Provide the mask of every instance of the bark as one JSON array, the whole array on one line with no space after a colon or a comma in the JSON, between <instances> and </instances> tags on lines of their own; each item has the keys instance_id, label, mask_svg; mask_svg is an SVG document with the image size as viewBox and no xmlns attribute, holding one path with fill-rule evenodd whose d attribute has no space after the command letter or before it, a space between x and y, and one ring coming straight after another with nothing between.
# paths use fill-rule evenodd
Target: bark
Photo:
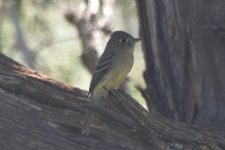
<instances>
[{"instance_id":1,"label":"bark","mask_svg":"<svg viewBox=\"0 0 225 150\"><path fill-rule=\"evenodd\" d=\"M0 55L0 145L0 149L7 150L29 150L33 149L50 150L69 150L104 149L117 150L121 149L138 150L147 150L152 149L163 150L168 149L203 150L213 149L220 150L225 149L225 134L223 131L209 130L174 122L163 117L157 116L150 113L141 106L130 96L120 90L114 90L110 92L108 97L98 104L93 106L88 104L87 92L63 83L58 82L23 66L1 54ZM95 119L90 136L85 136L81 134L80 130L85 109L95 112L97 117Z\"/></svg>"},{"instance_id":2,"label":"bark","mask_svg":"<svg viewBox=\"0 0 225 150\"><path fill-rule=\"evenodd\" d=\"M150 0L148 1L137 1L140 16L141 28L143 32L146 62L146 71L144 76L147 84L147 89L142 93L146 98L149 108L154 112L172 119L188 123L192 123L205 126L225 128L225 69L225 53L224 49L225 45L225 32L224 28L225 8L225 1L219 0L187 0L183 1L177 0L172 1L156 0Z\"/></svg>"}]
</instances>

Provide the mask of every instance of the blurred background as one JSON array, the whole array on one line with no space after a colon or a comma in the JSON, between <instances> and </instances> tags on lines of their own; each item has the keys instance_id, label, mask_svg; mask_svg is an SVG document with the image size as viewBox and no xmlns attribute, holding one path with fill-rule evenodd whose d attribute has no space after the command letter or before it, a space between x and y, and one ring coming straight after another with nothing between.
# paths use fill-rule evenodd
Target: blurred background
<instances>
[{"instance_id":1,"label":"blurred background","mask_svg":"<svg viewBox=\"0 0 225 150\"><path fill-rule=\"evenodd\" d=\"M92 73L99 57L103 51L110 34L112 31L121 30L125 31L136 37L139 37L139 22L135 0L59 0L0 0L0 52L24 65L29 67L56 80L67 83L73 86L84 90L88 90ZM128 79L122 87L141 103L142 105L146 107L145 102L138 90L136 89L136 85L145 88L145 83L143 79L143 72L145 68L143 55L141 47L141 43L137 43L135 50L135 60L133 68L129 75Z\"/></svg>"},{"instance_id":2,"label":"blurred background","mask_svg":"<svg viewBox=\"0 0 225 150\"><path fill-rule=\"evenodd\" d=\"M151 112L158 114L177 121L204 126L217 127L225 128L225 72L224 70L225 66L224 35L225 1L219 0L202 0L196 3L196 0L190 0L182 1L176 0L172 1L156 0L149 1L121 0L0 0L0 52L29 67L56 80L63 82L84 90L88 90L91 77L99 57L102 53L108 40L110 33L117 30L122 30L130 33L135 37L139 37L140 25L143 33L144 58L141 47L141 42L137 44L134 55L135 59L134 65L125 83L120 87L131 95L141 103L146 109L146 104L139 91L141 92L147 102L148 107ZM143 79L143 72L145 69L145 83ZM139 26L139 18L141 23Z\"/></svg>"}]
</instances>

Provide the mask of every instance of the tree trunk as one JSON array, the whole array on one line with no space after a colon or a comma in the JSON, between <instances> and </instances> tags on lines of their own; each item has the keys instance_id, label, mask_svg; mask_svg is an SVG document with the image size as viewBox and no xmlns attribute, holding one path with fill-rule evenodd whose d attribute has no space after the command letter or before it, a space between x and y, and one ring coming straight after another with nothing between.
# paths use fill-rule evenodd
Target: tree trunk
<instances>
[{"instance_id":1,"label":"tree trunk","mask_svg":"<svg viewBox=\"0 0 225 150\"><path fill-rule=\"evenodd\" d=\"M147 72L145 72L145 79L147 83L147 89L143 93L147 100L148 106L152 111L172 119L188 123L192 123L207 126L214 127L225 128L225 49L225 26L224 22L225 16L225 1L219 0L175 0L171 1L159 0L150 0L148 1L137 1L140 17L141 27L143 32Z\"/></svg>"},{"instance_id":2,"label":"tree trunk","mask_svg":"<svg viewBox=\"0 0 225 150\"><path fill-rule=\"evenodd\" d=\"M225 133L221 131L217 132L204 129L179 123L173 122L162 117L153 115L147 111L141 106L131 97L120 90L115 90L110 92L108 97L103 101L97 105L92 106L88 104L87 92L63 83L60 83L23 66L0 54L0 150L29 150L33 149L48 150L71 150L102 149L117 150L121 149L138 150L147 150L151 149L156 150L174 149L197 150L201 150L216 149L220 150L225 149ZM96 113L96 117L89 136L82 135L80 131L85 110L86 108Z\"/></svg>"}]
</instances>

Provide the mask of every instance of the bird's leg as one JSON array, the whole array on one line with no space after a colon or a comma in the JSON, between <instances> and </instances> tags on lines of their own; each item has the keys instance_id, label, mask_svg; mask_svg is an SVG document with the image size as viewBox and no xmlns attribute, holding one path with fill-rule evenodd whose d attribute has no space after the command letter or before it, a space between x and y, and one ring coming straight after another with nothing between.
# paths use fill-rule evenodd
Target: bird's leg
<instances>
[{"instance_id":1,"label":"bird's leg","mask_svg":"<svg viewBox=\"0 0 225 150\"><path fill-rule=\"evenodd\" d=\"M110 93L115 89L110 90L105 87L103 87L103 88L107 94L108 95L112 94Z\"/></svg>"},{"instance_id":2,"label":"bird's leg","mask_svg":"<svg viewBox=\"0 0 225 150\"><path fill-rule=\"evenodd\" d=\"M113 91L116 89L112 89L110 90L105 87L102 88L109 94Z\"/></svg>"},{"instance_id":3,"label":"bird's leg","mask_svg":"<svg viewBox=\"0 0 225 150\"><path fill-rule=\"evenodd\" d=\"M105 87L102 88L108 93L111 91L109 90Z\"/></svg>"}]
</instances>

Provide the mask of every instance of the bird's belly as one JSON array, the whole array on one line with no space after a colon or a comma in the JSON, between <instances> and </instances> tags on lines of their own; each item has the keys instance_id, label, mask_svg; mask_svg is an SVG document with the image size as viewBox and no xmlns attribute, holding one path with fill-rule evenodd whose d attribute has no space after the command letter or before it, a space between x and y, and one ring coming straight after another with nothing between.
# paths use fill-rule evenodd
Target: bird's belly
<instances>
[{"instance_id":1,"label":"bird's belly","mask_svg":"<svg viewBox=\"0 0 225 150\"><path fill-rule=\"evenodd\" d=\"M120 74L118 71L117 73L115 72L112 79L107 83L106 82L106 86L104 86L108 89L112 89L118 86L121 82L125 80L126 77L129 72L130 71L125 70L121 70Z\"/></svg>"},{"instance_id":2,"label":"bird's belly","mask_svg":"<svg viewBox=\"0 0 225 150\"><path fill-rule=\"evenodd\" d=\"M117 69L114 70L116 71L110 72L108 76L106 76L106 78L110 78L111 79L106 79L106 81L108 81L105 85L106 88L110 90L116 87L122 82L124 81L131 69L133 65L133 57L126 60L122 60L122 61L126 61L128 62L124 62L122 63L118 62Z\"/></svg>"}]
</instances>

